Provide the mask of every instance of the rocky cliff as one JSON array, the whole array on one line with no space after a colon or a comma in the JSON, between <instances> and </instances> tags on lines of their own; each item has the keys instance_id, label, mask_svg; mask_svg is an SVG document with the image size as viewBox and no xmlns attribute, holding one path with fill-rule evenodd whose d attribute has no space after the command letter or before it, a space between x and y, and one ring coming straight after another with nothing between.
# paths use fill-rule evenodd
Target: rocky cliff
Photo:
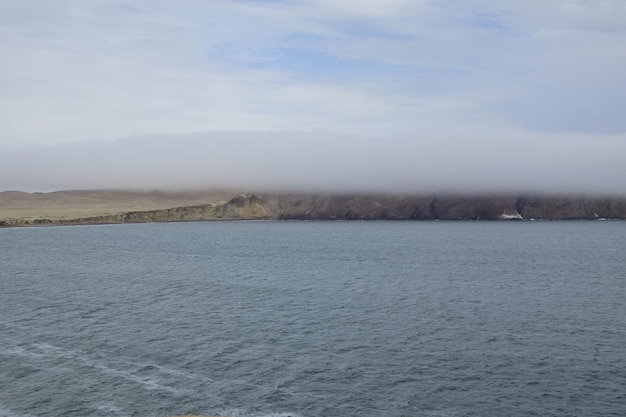
<instances>
[{"instance_id":1,"label":"rocky cliff","mask_svg":"<svg viewBox=\"0 0 626 417\"><path fill-rule=\"evenodd\" d=\"M626 198L608 197L604 198L548 196L482 196L442 195L420 196L398 195L286 195L274 194L261 197L272 218L287 220L295 219L302 220L330 220L334 219L353 220L471 220L535 219L556 220L581 219L626 219Z\"/></svg>"}]
</instances>

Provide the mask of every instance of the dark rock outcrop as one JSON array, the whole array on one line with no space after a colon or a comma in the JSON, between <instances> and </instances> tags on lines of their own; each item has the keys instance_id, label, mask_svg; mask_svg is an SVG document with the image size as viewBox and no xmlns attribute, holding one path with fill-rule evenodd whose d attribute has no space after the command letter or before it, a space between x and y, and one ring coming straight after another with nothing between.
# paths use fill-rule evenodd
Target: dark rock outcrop
<instances>
[{"instance_id":1,"label":"dark rock outcrop","mask_svg":"<svg viewBox=\"0 0 626 417\"><path fill-rule=\"evenodd\" d=\"M600 218L609 219L626 219L626 198L591 198L582 196L578 197L569 197L565 196L557 197L530 197L520 197L517 205L519 213L526 219L547 219L551 220L556 219L560 220L577 219L596 219Z\"/></svg>"},{"instance_id":2,"label":"dark rock outcrop","mask_svg":"<svg viewBox=\"0 0 626 417\"><path fill-rule=\"evenodd\" d=\"M515 206L517 198L508 196L504 197L482 196L438 196L432 198L432 218L444 220L494 220L506 218L516 218L516 210Z\"/></svg>"},{"instance_id":3,"label":"dark rock outcrop","mask_svg":"<svg viewBox=\"0 0 626 417\"><path fill-rule=\"evenodd\" d=\"M415 196L369 195L307 195L281 194L279 195L263 195L262 198L265 202L265 206L273 218L281 220L397 220L430 218L430 207L431 199L427 197Z\"/></svg>"}]
</instances>

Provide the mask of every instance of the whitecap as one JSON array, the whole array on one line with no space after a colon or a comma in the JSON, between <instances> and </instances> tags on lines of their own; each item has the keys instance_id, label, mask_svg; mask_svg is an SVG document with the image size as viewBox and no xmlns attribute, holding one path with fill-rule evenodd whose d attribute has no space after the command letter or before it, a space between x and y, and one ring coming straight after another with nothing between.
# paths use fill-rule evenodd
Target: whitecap
<instances>
[{"instance_id":1,"label":"whitecap","mask_svg":"<svg viewBox=\"0 0 626 417\"><path fill-rule=\"evenodd\" d=\"M125 415L124 411L120 408L114 405L108 404L99 404L101 405L97 405L97 410L112 414L121 415Z\"/></svg>"},{"instance_id":2,"label":"whitecap","mask_svg":"<svg viewBox=\"0 0 626 417\"><path fill-rule=\"evenodd\" d=\"M0 405L0 417L34 417L30 414L21 414L7 408L1 404Z\"/></svg>"},{"instance_id":3,"label":"whitecap","mask_svg":"<svg viewBox=\"0 0 626 417\"><path fill-rule=\"evenodd\" d=\"M122 378L140 385L147 390L158 390L176 394L190 393L193 391L187 390L181 390L162 384L158 377L145 377L136 374L142 366L132 362L120 363L125 368L129 368L129 365L137 365L128 370L123 370L117 369L99 360L88 355L82 351L63 348L46 343L33 343L30 349L16 346L5 350L9 353L18 356L22 356L39 359L46 358L58 358L69 359L73 363L85 366L111 376ZM161 369L159 366L154 368ZM173 369L170 373L174 373ZM54 368L61 368L57 366Z\"/></svg>"}]
</instances>

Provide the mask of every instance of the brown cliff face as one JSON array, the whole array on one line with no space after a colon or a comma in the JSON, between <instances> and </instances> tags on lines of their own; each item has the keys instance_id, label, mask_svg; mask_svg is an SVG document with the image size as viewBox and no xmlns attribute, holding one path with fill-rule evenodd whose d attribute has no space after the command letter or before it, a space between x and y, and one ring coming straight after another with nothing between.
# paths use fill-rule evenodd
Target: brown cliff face
<instances>
[{"instance_id":1,"label":"brown cliff face","mask_svg":"<svg viewBox=\"0 0 626 417\"><path fill-rule=\"evenodd\" d=\"M99 216L90 218L82 219L84 222L99 223L134 223L157 222L188 221L215 220L238 220L249 219L253 220L264 219L269 219L270 217L259 198L251 194L241 194L236 196L227 202L222 201L217 203L173 208L169 209L146 211L129 212L108 216Z\"/></svg>"}]
</instances>

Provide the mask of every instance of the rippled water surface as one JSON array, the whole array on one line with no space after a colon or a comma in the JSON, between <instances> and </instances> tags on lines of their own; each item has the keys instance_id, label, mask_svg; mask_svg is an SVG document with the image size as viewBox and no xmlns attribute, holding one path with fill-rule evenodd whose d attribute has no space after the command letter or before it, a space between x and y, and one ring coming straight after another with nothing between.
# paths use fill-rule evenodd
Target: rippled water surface
<instances>
[{"instance_id":1,"label":"rippled water surface","mask_svg":"<svg viewBox=\"0 0 626 417\"><path fill-rule=\"evenodd\" d=\"M626 408L626 222L222 222L10 229L0 230L0 416L161 416L186 413L240 416L379 416L625 416Z\"/></svg>"}]
</instances>

